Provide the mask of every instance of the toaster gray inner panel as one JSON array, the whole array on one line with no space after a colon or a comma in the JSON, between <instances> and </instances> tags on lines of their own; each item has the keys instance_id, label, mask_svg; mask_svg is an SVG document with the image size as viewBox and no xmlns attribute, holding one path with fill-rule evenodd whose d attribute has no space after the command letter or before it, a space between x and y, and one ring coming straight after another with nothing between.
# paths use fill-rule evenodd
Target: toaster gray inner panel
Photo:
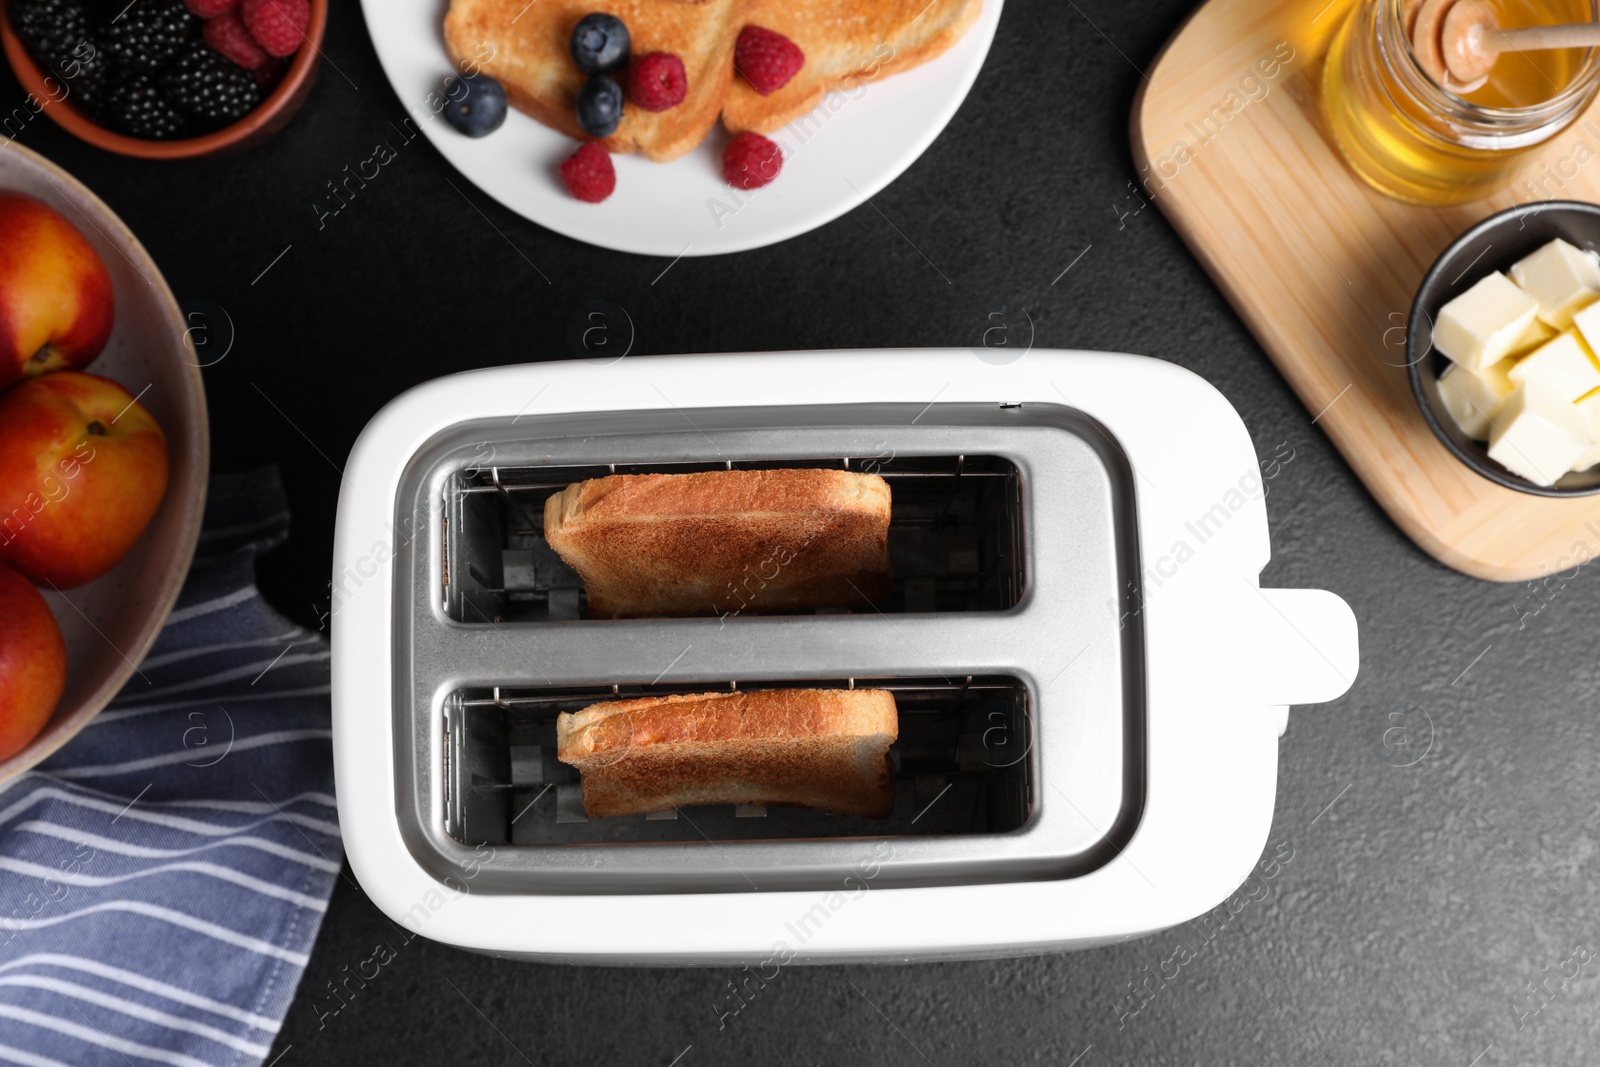
<instances>
[{"instance_id":1,"label":"toaster gray inner panel","mask_svg":"<svg viewBox=\"0 0 1600 1067\"><path fill-rule=\"evenodd\" d=\"M873 887L1075 877L1096 868L1123 846L1137 824L1143 797L1143 670L1133 469L1105 430L1065 405L932 404L610 412L478 421L451 427L414 456L397 490L394 659L397 817L411 852L441 880L470 869L475 893L703 892L831 888L870 867ZM801 614L763 611L758 599L733 596L698 618L586 619L582 583L542 540L543 501L570 482L608 474L781 467L829 467L877 473L891 484L893 593L856 606ZM554 758L554 717L605 699L781 686L890 688L900 710L895 811L884 821L831 815L799 808L695 807L649 815L586 819L577 772Z\"/></svg>"}]
</instances>

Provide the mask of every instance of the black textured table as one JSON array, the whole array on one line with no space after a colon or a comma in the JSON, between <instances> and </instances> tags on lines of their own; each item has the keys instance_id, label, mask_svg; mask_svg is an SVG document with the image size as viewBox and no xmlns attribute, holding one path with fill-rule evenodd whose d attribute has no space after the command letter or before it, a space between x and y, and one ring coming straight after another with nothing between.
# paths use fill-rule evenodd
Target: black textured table
<instances>
[{"instance_id":1,"label":"black textured table","mask_svg":"<svg viewBox=\"0 0 1600 1067\"><path fill-rule=\"evenodd\" d=\"M238 328L233 351L206 372L217 469L280 463L294 508L292 540L261 562L267 599L311 627L325 613L339 468L359 429L397 391L454 370L565 355L570 319L592 298L622 306L636 325L636 354L973 343L993 306L1026 307L1036 325L1035 345L1143 352L1187 365L1218 386L1242 412L1262 457L1280 456L1268 498L1274 553L1267 584L1329 588L1350 601L1363 627L1361 677L1341 702L1294 713L1284 741L1272 845L1291 857L1231 915L1115 948L1022 960L883 967L790 968L719 1028L730 970L568 968L508 963L397 935L351 879L341 883L276 1055L279 1063L681 1063L1151 1063L1488 1065L1584 1062L1600 1037L1596 916L1600 826L1600 580L1589 566L1535 590L1469 580L1424 557L1376 508L1154 207L1136 212L1126 125L1140 73L1188 12L1189 0L1012 0L973 94L923 159L866 206L807 236L751 254L681 261L654 285L667 261L604 252L555 236L505 211L466 183L421 139L407 146L336 215L320 218L330 181L369 156L406 112L383 78L354 0L336 0L320 79L306 109L280 137L245 156L217 161L154 165L103 155L38 118L19 138L77 174L118 211L150 249L180 298L224 307ZM0 100L21 102L21 90L5 75Z\"/></svg>"}]
</instances>

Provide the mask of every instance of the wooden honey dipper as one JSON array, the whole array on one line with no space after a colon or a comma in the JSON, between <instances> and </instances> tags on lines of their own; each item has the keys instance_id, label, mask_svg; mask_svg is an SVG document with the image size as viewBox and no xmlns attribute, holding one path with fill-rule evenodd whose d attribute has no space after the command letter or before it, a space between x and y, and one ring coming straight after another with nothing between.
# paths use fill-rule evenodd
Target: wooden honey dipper
<instances>
[{"instance_id":1,"label":"wooden honey dipper","mask_svg":"<svg viewBox=\"0 0 1600 1067\"><path fill-rule=\"evenodd\" d=\"M1405 13L1406 31L1414 53L1426 73L1441 85L1456 93L1472 92L1483 85L1501 52L1600 47L1600 23L1538 26L1507 30L1500 29L1489 6L1477 0L1412 0Z\"/></svg>"}]
</instances>

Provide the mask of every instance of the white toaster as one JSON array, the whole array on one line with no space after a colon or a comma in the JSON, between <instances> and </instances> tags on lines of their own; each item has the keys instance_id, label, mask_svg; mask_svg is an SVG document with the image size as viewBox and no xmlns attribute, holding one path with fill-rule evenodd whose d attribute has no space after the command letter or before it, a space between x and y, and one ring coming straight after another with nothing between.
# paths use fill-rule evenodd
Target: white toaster
<instances>
[{"instance_id":1,"label":"white toaster","mask_svg":"<svg viewBox=\"0 0 1600 1067\"><path fill-rule=\"evenodd\" d=\"M463 373L414 388L386 406L360 436L347 465L339 503L332 589L333 709L339 809L349 861L368 894L395 922L432 939L496 955L589 963L687 964L904 960L1039 953L1135 938L1188 920L1224 901L1260 860L1273 814L1278 742L1290 705L1330 701L1349 688L1358 666L1355 618L1331 592L1259 588L1269 549L1262 474L1241 418L1217 391L1185 369L1141 356L1036 350L1002 366L964 349L696 356L544 363ZM543 500L573 481L608 474L798 466L878 472L892 487L893 597L864 611L770 614L734 604L717 617L586 620L582 583L542 539ZM899 707L894 813L880 821L785 807L706 807L588 820L577 773L554 758L555 716L612 697L785 686L889 688Z\"/></svg>"}]
</instances>

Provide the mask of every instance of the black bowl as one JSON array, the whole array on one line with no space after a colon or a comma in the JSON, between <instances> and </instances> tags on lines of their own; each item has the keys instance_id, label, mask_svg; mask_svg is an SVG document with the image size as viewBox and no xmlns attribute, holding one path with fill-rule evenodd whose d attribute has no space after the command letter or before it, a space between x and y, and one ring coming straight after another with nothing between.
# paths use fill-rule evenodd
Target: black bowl
<instances>
[{"instance_id":1,"label":"black bowl","mask_svg":"<svg viewBox=\"0 0 1600 1067\"><path fill-rule=\"evenodd\" d=\"M1600 467L1567 474L1551 487L1537 485L1507 470L1489 457L1486 444L1465 436L1443 404L1438 381L1451 362L1432 346L1432 325L1441 307L1493 271L1508 272L1512 264L1557 237L1580 248L1600 251L1600 205L1571 201L1553 201L1515 206L1484 219L1461 235L1440 255L1424 277L1414 298L1407 326L1407 360L1411 385L1421 413L1436 436L1456 457L1481 476L1512 490L1549 497L1577 497L1600 493Z\"/></svg>"}]
</instances>

